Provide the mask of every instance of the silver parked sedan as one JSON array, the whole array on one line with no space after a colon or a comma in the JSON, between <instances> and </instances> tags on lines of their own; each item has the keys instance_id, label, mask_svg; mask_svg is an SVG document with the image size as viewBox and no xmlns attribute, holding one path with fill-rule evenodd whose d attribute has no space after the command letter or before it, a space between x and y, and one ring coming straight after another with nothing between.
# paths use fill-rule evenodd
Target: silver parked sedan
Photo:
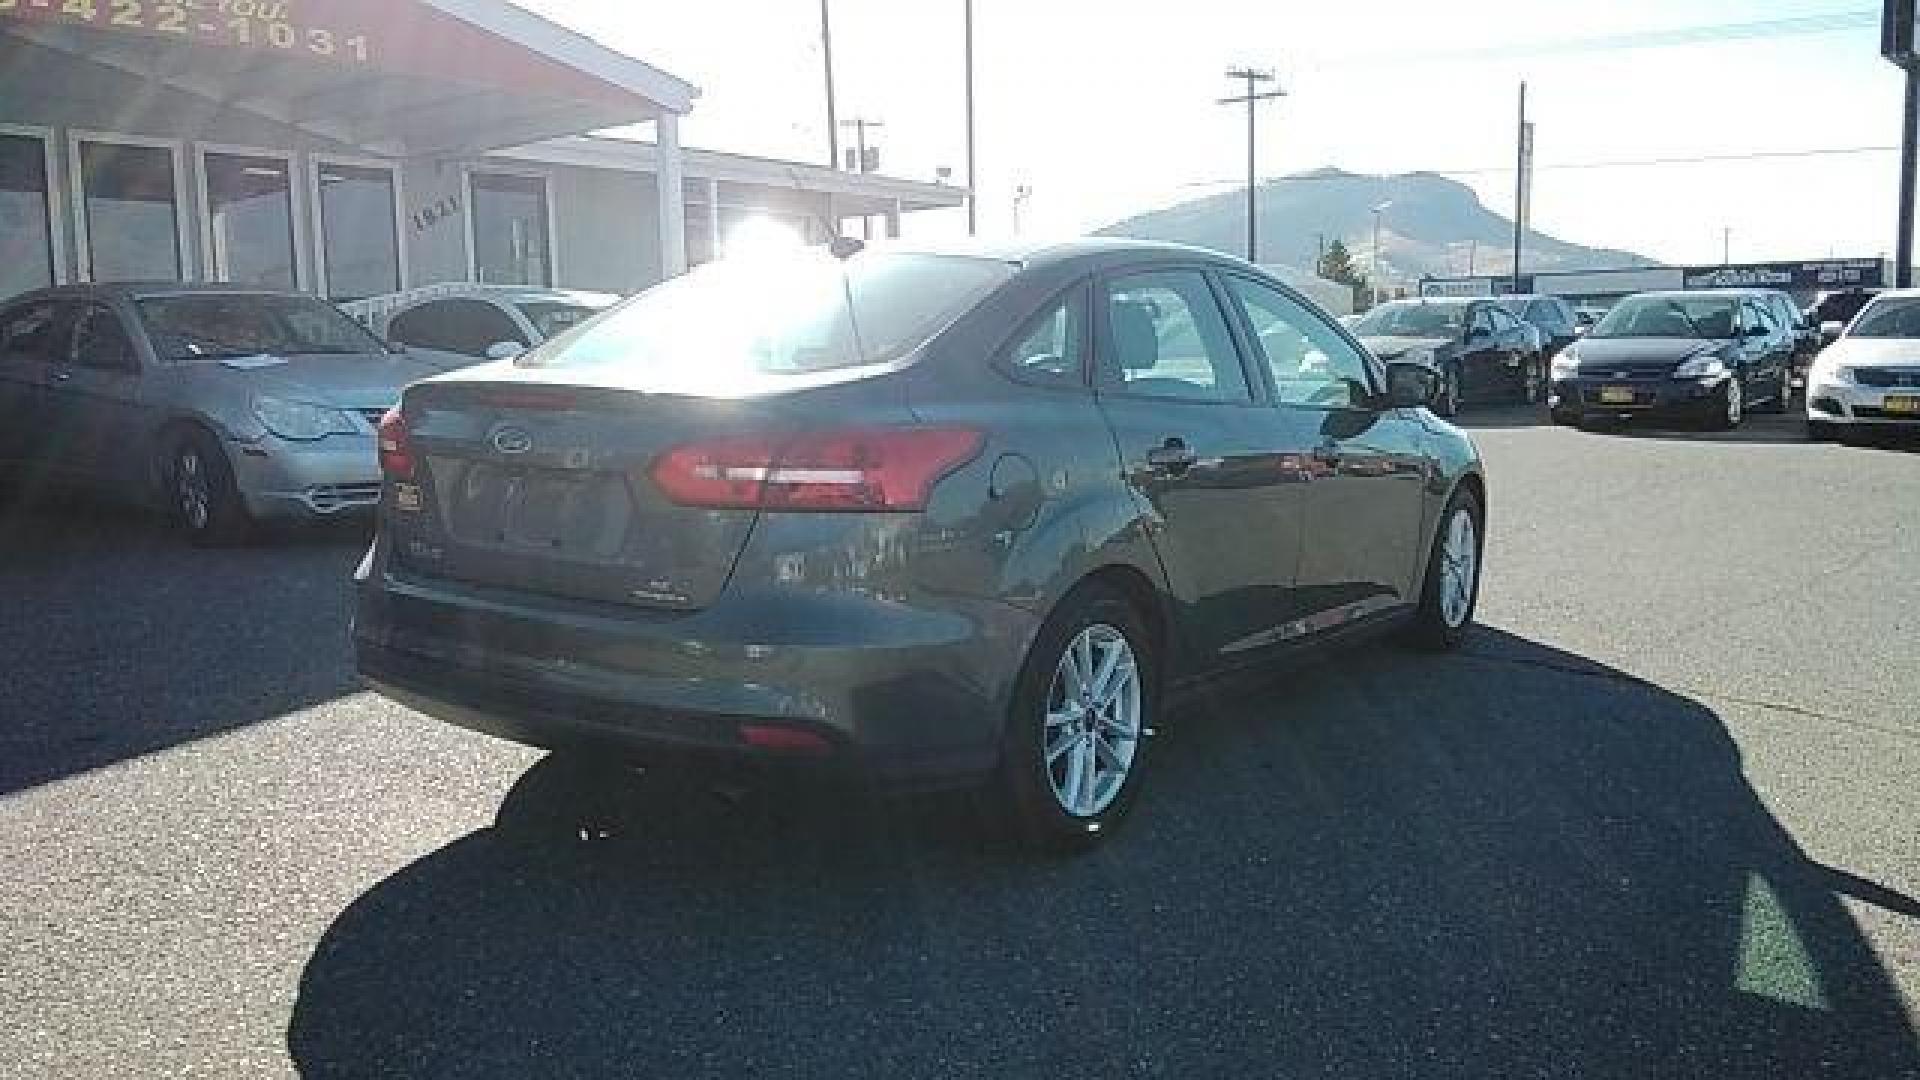
<instances>
[{"instance_id":1,"label":"silver parked sedan","mask_svg":"<svg viewBox=\"0 0 1920 1080\"><path fill-rule=\"evenodd\" d=\"M335 307L316 297L215 285L164 284L75 285L25 294L0 307L0 461L25 471L30 483L59 482L95 487L162 509L197 543L230 543L242 539L256 520L327 517L373 506L381 492L374 428L406 384L465 361L433 354L395 353Z\"/></svg>"}]
</instances>

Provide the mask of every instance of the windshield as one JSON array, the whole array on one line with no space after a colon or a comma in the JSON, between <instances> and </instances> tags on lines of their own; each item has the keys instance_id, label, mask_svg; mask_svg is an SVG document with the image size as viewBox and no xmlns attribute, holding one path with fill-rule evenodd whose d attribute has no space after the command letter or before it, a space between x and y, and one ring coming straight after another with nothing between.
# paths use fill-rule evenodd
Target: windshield
<instances>
[{"instance_id":1,"label":"windshield","mask_svg":"<svg viewBox=\"0 0 1920 1080\"><path fill-rule=\"evenodd\" d=\"M1735 336L1736 303L1724 297L1636 296L1623 300L1597 324L1589 336L1595 338L1676 338L1729 339Z\"/></svg>"},{"instance_id":2,"label":"windshield","mask_svg":"<svg viewBox=\"0 0 1920 1080\"><path fill-rule=\"evenodd\" d=\"M1868 306L1855 323L1846 333L1846 337L1893 339L1920 339L1920 297L1903 297L1896 299L1882 299Z\"/></svg>"},{"instance_id":3,"label":"windshield","mask_svg":"<svg viewBox=\"0 0 1920 1080\"><path fill-rule=\"evenodd\" d=\"M1464 328L1465 304L1393 303L1376 309L1360 319L1351 329L1359 336L1451 337L1458 335Z\"/></svg>"},{"instance_id":4,"label":"windshield","mask_svg":"<svg viewBox=\"0 0 1920 1080\"><path fill-rule=\"evenodd\" d=\"M533 325L543 340L558 337L603 311L605 306L598 307L568 302L546 301L518 302L517 307Z\"/></svg>"},{"instance_id":5,"label":"windshield","mask_svg":"<svg viewBox=\"0 0 1920 1080\"><path fill-rule=\"evenodd\" d=\"M705 382L743 375L813 373L888 361L917 347L1015 272L1006 262L956 256L872 253L841 262L822 252L807 252L791 258L715 262L647 291L591 323L522 359L525 365L560 368L614 365L633 373L699 377Z\"/></svg>"},{"instance_id":6,"label":"windshield","mask_svg":"<svg viewBox=\"0 0 1920 1080\"><path fill-rule=\"evenodd\" d=\"M157 355L169 361L215 359L268 354L384 354L385 349L377 339L337 308L317 298L284 295L203 293L148 297L136 301L136 308Z\"/></svg>"}]
</instances>

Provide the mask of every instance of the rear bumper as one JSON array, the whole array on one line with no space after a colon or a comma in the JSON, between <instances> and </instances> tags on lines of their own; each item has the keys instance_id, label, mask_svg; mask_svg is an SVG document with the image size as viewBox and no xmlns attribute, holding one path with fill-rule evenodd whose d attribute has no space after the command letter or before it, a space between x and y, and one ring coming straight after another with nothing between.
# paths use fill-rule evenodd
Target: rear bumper
<instances>
[{"instance_id":1,"label":"rear bumper","mask_svg":"<svg viewBox=\"0 0 1920 1080\"><path fill-rule=\"evenodd\" d=\"M1810 381L1806 395L1808 420L1815 423L1865 427L1920 428L1920 413L1892 412L1887 409L1887 396L1920 398L1920 388L1881 388L1821 381Z\"/></svg>"},{"instance_id":2,"label":"rear bumper","mask_svg":"<svg viewBox=\"0 0 1920 1080\"><path fill-rule=\"evenodd\" d=\"M1548 404L1554 411L1569 415L1638 416L1660 419L1700 419L1720 414L1724 407L1725 378L1707 382L1692 380L1622 381L1577 378L1553 380ZM1631 389L1635 398L1630 402L1603 401L1603 392L1609 389Z\"/></svg>"},{"instance_id":3,"label":"rear bumper","mask_svg":"<svg viewBox=\"0 0 1920 1080\"><path fill-rule=\"evenodd\" d=\"M985 776L995 766L1008 696L1035 622L1031 613L990 601L922 609L886 600L844 594L729 596L699 614L677 615L626 611L445 582L397 578L379 569L378 549L361 571L354 635L359 671L371 687L409 707L452 724L528 745L606 753L650 764L704 769L773 768L858 775L894 785L941 786ZM749 740L749 729L771 729L784 738L778 748Z\"/></svg>"},{"instance_id":4,"label":"rear bumper","mask_svg":"<svg viewBox=\"0 0 1920 1080\"><path fill-rule=\"evenodd\" d=\"M373 437L336 435L309 443L297 443L269 437L255 442L229 443L228 453L237 487L250 515L257 519L312 519L370 512L377 505L382 487Z\"/></svg>"}]
</instances>

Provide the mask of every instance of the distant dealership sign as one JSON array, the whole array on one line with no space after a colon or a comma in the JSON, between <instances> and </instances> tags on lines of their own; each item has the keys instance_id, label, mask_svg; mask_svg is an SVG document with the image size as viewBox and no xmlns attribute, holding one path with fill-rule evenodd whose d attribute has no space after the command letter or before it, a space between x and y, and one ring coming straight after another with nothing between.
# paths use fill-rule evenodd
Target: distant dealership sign
<instances>
[{"instance_id":1,"label":"distant dealership sign","mask_svg":"<svg viewBox=\"0 0 1920 1080\"><path fill-rule=\"evenodd\" d=\"M1853 259L1688 268L1683 274L1683 287L1687 289L1731 288L1765 288L1807 292L1856 287L1881 287L1884 283L1884 265L1879 259Z\"/></svg>"}]
</instances>

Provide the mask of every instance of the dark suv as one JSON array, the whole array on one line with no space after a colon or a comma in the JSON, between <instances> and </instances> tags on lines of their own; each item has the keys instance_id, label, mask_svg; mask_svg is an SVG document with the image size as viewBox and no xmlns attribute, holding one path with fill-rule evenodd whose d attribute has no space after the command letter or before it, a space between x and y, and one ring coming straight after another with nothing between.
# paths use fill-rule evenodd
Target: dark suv
<instances>
[{"instance_id":1,"label":"dark suv","mask_svg":"<svg viewBox=\"0 0 1920 1080\"><path fill-rule=\"evenodd\" d=\"M1496 302L1515 317L1539 330L1543 334L1545 354L1550 358L1578 339L1579 320L1575 310L1569 302L1560 297L1541 294L1515 294L1496 298Z\"/></svg>"}]
</instances>

